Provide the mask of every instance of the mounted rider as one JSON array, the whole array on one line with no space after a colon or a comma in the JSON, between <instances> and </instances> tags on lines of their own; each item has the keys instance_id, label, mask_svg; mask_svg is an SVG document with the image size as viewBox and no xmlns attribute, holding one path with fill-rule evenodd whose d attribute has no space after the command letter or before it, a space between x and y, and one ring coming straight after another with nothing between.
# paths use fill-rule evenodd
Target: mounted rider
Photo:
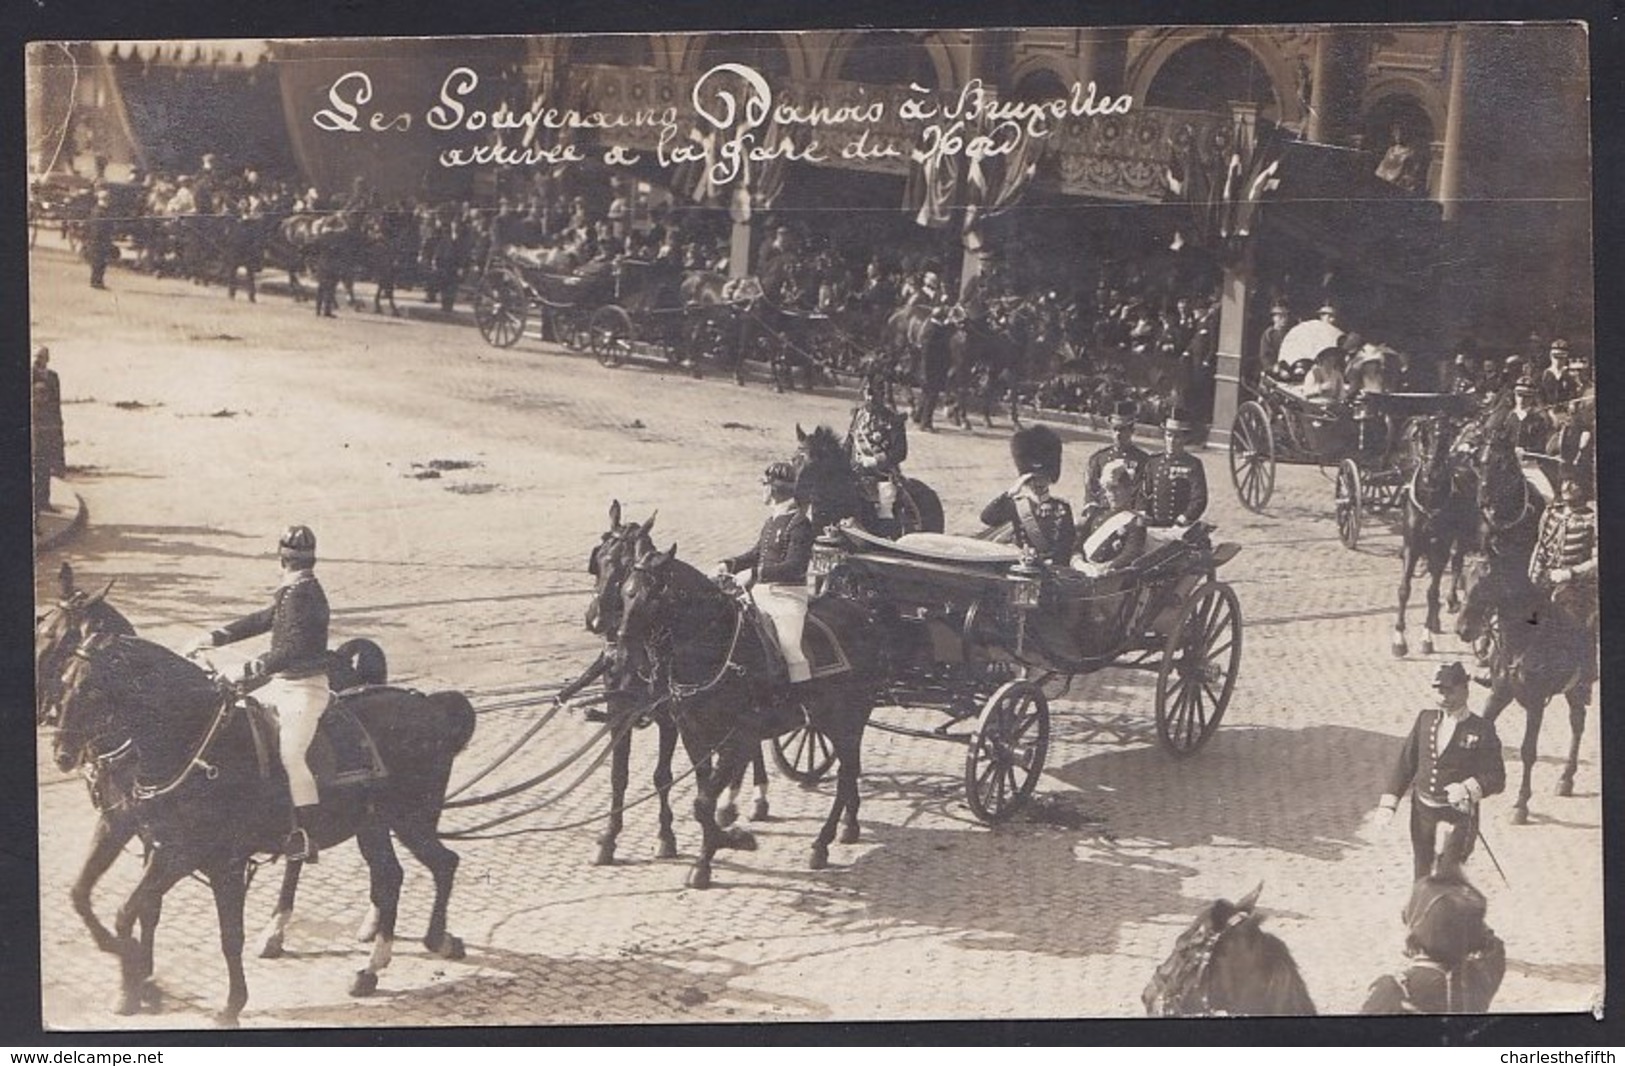
<instances>
[{"instance_id":1,"label":"mounted rider","mask_svg":"<svg viewBox=\"0 0 1625 1066\"><path fill-rule=\"evenodd\" d=\"M1044 562L1064 566L1070 562L1076 538L1076 530L1072 509L1066 500L1051 495L1051 486L1060 479L1063 442L1047 427L1039 426L1019 430L1011 437L1011 451L1019 476L1011 488L992 500L983 510L980 517L983 524L992 527L1011 523L1014 542Z\"/></svg>"},{"instance_id":2,"label":"mounted rider","mask_svg":"<svg viewBox=\"0 0 1625 1066\"><path fill-rule=\"evenodd\" d=\"M846 442L852 465L869 499L875 504L877 516L884 520L894 519L901 463L906 460L908 453L906 418L889 404L883 368L876 366L866 377L859 406L855 411Z\"/></svg>"},{"instance_id":3,"label":"mounted rider","mask_svg":"<svg viewBox=\"0 0 1625 1066\"><path fill-rule=\"evenodd\" d=\"M806 577L811 558L814 534L812 526L796 495L796 472L789 462L774 462L763 473L764 501L770 510L754 548L723 560L718 567L719 577L749 571L741 584L751 593L757 609L770 619L791 685L811 679L810 665L800 645L809 603Z\"/></svg>"},{"instance_id":4,"label":"mounted rider","mask_svg":"<svg viewBox=\"0 0 1625 1066\"><path fill-rule=\"evenodd\" d=\"M1554 607L1574 622L1586 628L1596 638L1598 619L1597 515L1588 502L1585 480L1577 469L1565 466L1559 480L1558 498L1543 512L1541 525L1528 567L1529 581L1549 596Z\"/></svg>"},{"instance_id":5,"label":"mounted rider","mask_svg":"<svg viewBox=\"0 0 1625 1066\"><path fill-rule=\"evenodd\" d=\"M319 804L317 783L305 759L330 698L327 670L329 604L313 570L316 560L316 538L308 526L289 526L279 540L279 559L283 574L271 605L202 636L188 650L189 654L270 632L272 645L264 655L245 662L242 675L247 682L269 678L258 691L258 702L274 711L278 722L280 755L287 777L292 805L292 828L283 849L288 861L316 862L317 852L308 832Z\"/></svg>"}]
</instances>

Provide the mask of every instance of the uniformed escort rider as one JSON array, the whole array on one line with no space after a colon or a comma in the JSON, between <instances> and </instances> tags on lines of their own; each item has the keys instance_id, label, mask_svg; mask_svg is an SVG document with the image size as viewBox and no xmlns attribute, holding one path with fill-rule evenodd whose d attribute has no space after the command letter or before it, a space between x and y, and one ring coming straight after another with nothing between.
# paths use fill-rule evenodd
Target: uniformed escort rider
<instances>
[{"instance_id":1,"label":"uniformed escort rider","mask_svg":"<svg viewBox=\"0 0 1625 1066\"><path fill-rule=\"evenodd\" d=\"M1469 678L1459 661L1440 664L1433 682L1438 705L1420 712L1400 752L1375 816L1378 826L1390 823L1400 797L1409 791L1412 795L1411 828L1415 880L1433 872L1437 826L1442 822L1456 827L1451 839L1449 860L1461 864L1471 853L1478 834L1479 805L1484 798L1502 792L1506 782L1501 746L1493 724L1468 710Z\"/></svg>"},{"instance_id":2,"label":"uniformed escort rider","mask_svg":"<svg viewBox=\"0 0 1625 1066\"><path fill-rule=\"evenodd\" d=\"M1187 436L1194 427L1183 412L1176 410L1166 420L1164 426L1165 451L1148 459L1143 472L1143 503L1149 525L1155 527L1189 526L1202 517L1208 503L1205 471L1201 461L1186 451Z\"/></svg>"},{"instance_id":3,"label":"uniformed escort rider","mask_svg":"<svg viewBox=\"0 0 1625 1066\"><path fill-rule=\"evenodd\" d=\"M1063 442L1047 427L1039 426L1018 430L1011 438L1011 451L1019 476L1010 489L996 497L983 509L980 517L983 524L991 527L1011 524L1014 543L1048 563L1064 566L1070 563L1076 537L1075 523L1071 507L1064 499L1051 495L1051 486L1060 479Z\"/></svg>"},{"instance_id":4,"label":"uniformed escort rider","mask_svg":"<svg viewBox=\"0 0 1625 1066\"><path fill-rule=\"evenodd\" d=\"M756 545L746 552L723 560L718 566L718 576L748 571L742 583L751 593L757 608L771 620L791 685L811 679L810 665L800 645L809 601L806 580L814 538L812 526L795 493L796 472L790 462L770 463L763 474L764 500L770 512L761 529Z\"/></svg>"},{"instance_id":5,"label":"uniformed escort rider","mask_svg":"<svg viewBox=\"0 0 1625 1066\"><path fill-rule=\"evenodd\" d=\"M244 680L268 678L255 697L274 711L279 725L279 745L293 806L292 830L284 846L284 856L291 861L316 862L318 852L308 833L320 800L316 782L305 758L330 697L327 670L329 604L313 570L316 560L316 538L308 526L289 526L279 541L279 558L283 575L271 605L202 636L188 650L189 654L270 632L272 645L265 654L244 663Z\"/></svg>"}]
</instances>

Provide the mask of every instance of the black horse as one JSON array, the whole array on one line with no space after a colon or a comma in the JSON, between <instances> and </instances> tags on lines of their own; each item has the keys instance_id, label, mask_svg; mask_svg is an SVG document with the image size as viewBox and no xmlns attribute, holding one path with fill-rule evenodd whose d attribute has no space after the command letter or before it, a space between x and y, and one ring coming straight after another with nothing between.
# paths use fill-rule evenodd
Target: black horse
<instances>
[{"instance_id":1,"label":"black horse","mask_svg":"<svg viewBox=\"0 0 1625 1066\"><path fill-rule=\"evenodd\" d=\"M829 426L818 426L809 435L797 424L798 449L795 464L797 472L796 492L798 500L809 508L809 519L816 531L854 517L862 528L877 535L894 537L911 532L944 532L945 517L938 494L918 478L899 477L893 520L882 520L851 461L851 439L843 441Z\"/></svg>"},{"instance_id":2,"label":"black horse","mask_svg":"<svg viewBox=\"0 0 1625 1066\"><path fill-rule=\"evenodd\" d=\"M904 368L900 373L904 380L920 385L911 416L912 421L928 432L934 432L935 408L948 383L952 359L949 342L959 326L953 321L955 312L918 305L911 305L896 309L887 320L880 336L881 347L895 363Z\"/></svg>"},{"instance_id":3,"label":"black horse","mask_svg":"<svg viewBox=\"0 0 1625 1066\"><path fill-rule=\"evenodd\" d=\"M1535 547L1546 503L1524 475L1512 440L1504 436L1491 436L1478 452L1475 464L1476 478L1477 527L1472 542L1478 554L1504 554L1515 559L1527 559Z\"/></svg>"},{"instance_id":4,"label":"black horse","mask_svg":"<svg viewBox=\"0 0 1625 1066\"><path fill-rule=\"evenodd\" d=\"M1425 561L1429 577L1426 620L1421 649L1426 655L1433 652L1435 635L1441 634L1441 582L1447 570L1458 575L1474 532L1475 496L1470 473L1459 469L1452 459L1453 430L1447 417L1429 417L1418 434L1419 455L1414 472L1403 493L1401 579L1398 588L1398 609L1390 646L1396 658L1408 654L1405 616L1416 566ZM1457 581L1452 582L1451 598L1455 602Z\"/></svg>"},{"instance_id":5,"label":"black horse","mask_svg":"<svg viewBox=\"0 0 1625 1066\"><path fill-rule=\"evenodd\" d=\"M55 725L59 716L62 676L68 662L89 631L118 636L136 636L135 626L105 599L113 583L94 594L75 587L72 567L65 562L59 572L59 603L39 618L35 635L37 719L41 726ZM101 810L88 854L70 892L72 905L100 949L113 952L113 936L96 916L93 905L94 887L138 832L139 824L131 808ZM344 643L329 655L329 682L336 691L387 683L387 660L382 649L370 640L354 639ZM268 924L257 940L262 958L280 957L285 931L293 913L303 863L289 862L285 866L277 906ZM149 921L142 919L142 942L149 956L156 915ZM376 912L364 922L362 940L372 939L366 930L376 928Z\"/></svg>"},{"instance_id":6,"label":"black horse","mask_svg":"<svg viewBox=\"0 0 1625 1066\"><path fill-rule=\"evenodd\" d=\"M151 999L152 945L129 938L137 920L156 924L163 897L180 879L196 871L206 875L214 893L230 987L218 1021L234 1026L248 997L242 964L247 863L254 854L279 852L288 822L285 776L265 765L252 711L232 686L223 687L196 665L140 637L99 634L89 627L64 670L55 751L59 770L84 769L99 809L134 819L148 851L143 874L115 920L108 947L120 957L123 989L120 1010L132 1011ZM370 995L391 958L402 874L391 833L431 870L437 892L424 943L444 958L461 958L462 942L446 930L446 913L458 859L439 839L437 826L453 758L472 737L475 713L465 697L453 691L431 695L385 686L352 690L336 703L368 732L388 775L360 786L329 788L312 831L321 848L355 835L371 871L371 901L380 914L371 959L352 984L352 995Z\"/></svg>"},{"instance_id":7,"label":"black horse","mask_svg":"<svg viewBox=\"0 0 1625 1066\"><path fill-rule=\"evenodd\" d=\"M1159 966L1141 996L1149 1017L1182 1017L1228 1015L1272 1015L1311 1016L1317 1013L1295 960L1281 939L1260 929L1263 917L1254 909L1262 888L1261 884L1236 904L1220 898L1203 909L1177 941L1169 957Z\"/></svg>"},{"instance_id":8,"label":"black horse","mask_svg":"<svg viewBox=\"0 0 1625 1066\"><path fill-rule=\"evenodd\" d=\"M695 568L676 559L676 544L665 552L643 555L622 585L622 614L617 641L617 670L635 677L673 717L696 774L695 816L702 829L701 851L686 881L691 888L710 887L714 855L720 849L755 850L755 837L739 827L724 828L717 819L718 797L767 739L798 729L814 729L830 743L838 763L836 798L812 848L811 868L825 869L838 824L843 844L858 840L860 745L884 673L881 660L883 642L875 639L873 620L854 603L837 599L815 600L809 620L840 646L835 663L815 670L815 679L792 687L787 697L775 683L765 640L738 599Z\"/></svg>"},{"instance_id":9,"label":"black horse","mask_svg":"<svg viewBox=\"0 0 1625 1066\"><path fill-rule=\"evenodd\" d=\"M1523 765L1522 779L1512 815L1514 823L1527 823L1532 773L1538 757L1538 740L1547 703L1556 695L1563 694L1569 705L1571 743L1556 794L1571 796L1593 683L1597 680L1596 638L1586 625L1553 606L1548 596L1529 580L1524 559L1498 553L1475 561L1467 569L1464 604L1455 624L1461 640L1488 646L1491 693L1481 713L1492 723L1514 699L1525 709L1526 725L1520 752Z\"/></svg>"}]
</instances>

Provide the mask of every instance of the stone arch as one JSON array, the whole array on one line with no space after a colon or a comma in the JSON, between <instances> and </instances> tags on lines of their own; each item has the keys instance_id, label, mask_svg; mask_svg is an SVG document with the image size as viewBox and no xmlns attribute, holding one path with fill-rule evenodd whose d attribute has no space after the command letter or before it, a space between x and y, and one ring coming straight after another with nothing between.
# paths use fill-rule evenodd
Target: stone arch
<instances>
[{"instance_id":1,"label":"stone arch","mask_svg":"<svg viewBox=\"0 0 1625 1066\"><path fill-rule=\"evenodd\" d=\"M775 33L739 33L696 34L689 38L679 69L698 73L719 62L743 62L758 70L772 82L797 75L799 65L783 34Z\"/></svg>"},{"instance_id":2,"label":"stone arch","mask_svg":"<svg viewBox=\"0 0 1625 1066\"><path fill-rule=\"evenodd\" d=\"M652 67L656 65L653 41L647 34L592 34L564 37L566 61L573 63L609 65L627 67Z\"/></svg>"},{"instance_id":3,"label":"stone arch","mask_svg":"<svg viewBox=\"0 0 1625 1066\"><path fill-rule=\"evenodd\" d=\"M1425 117L1431 141L1442 140L1446 124L1446 110L1435 88L1418 79L1409 77L1391 77L1369 86L1363 94L1361 106L1362 131L1369 134L1372 120L1383 118L1387 112L1410 110ZM1361 146L1380 150L1381 140L1375 146L1368 141Z\"/></svg>"},{"instance_id":4,"label":"stone arch","mask_svg":"<svg viewBox=\"0 0 1625 1066\"><path fill-rule=\"evenodd\" d=\"M1011 98L1019 100L1033 100L1067 96L1076 75L1051 57L1035 57L1024 62L1011 72Z\"/></svg>"},{"instance_id":5,"label":"stone arch","mask_svg":"<svg viewBox=\"0 0 1625 1066\"><path fill-rule=\"evenodd\" d=\"M836 80L865 81L874 84L907 85L910 79L924 76L930 80L919 83L931 89L945 89L958 84L952 59L942 41L934 35L922 36L902 31L857 31L841 33L833 42L826 57L823 77ZM914 60L908 63L895 63L882 67L870 58L889 45L898 47L902 54L914 53Z\"/></svg>"},{"instance_id":6,"label":"stone arch","mask_svg":"<svg viewBox=\"0 0 1625 1066\"><path fill-rule=\"evenodd\" d=\"M1242 53L1263 73L1263 86L1273 98L1273 114L1266 109L1263 116L1283 125L1301 123L1304 118L1304 104L1296 90L1296 71L1286 58L1255 34L1235 33L1221 29L1193 32L1188 29L1166 30L1133 64L1125 80L1137 105L1153 106L1151 90L1170 61L1193 46L1212 48L1212 43L1228 45Z\"/></svg>"}]
</instances>

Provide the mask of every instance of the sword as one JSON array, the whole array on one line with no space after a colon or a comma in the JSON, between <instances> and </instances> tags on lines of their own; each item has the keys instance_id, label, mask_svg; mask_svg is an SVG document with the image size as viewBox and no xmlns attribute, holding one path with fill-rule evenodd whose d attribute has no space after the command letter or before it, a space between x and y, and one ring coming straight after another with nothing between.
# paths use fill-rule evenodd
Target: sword
<instances>
[{"instance_id":1,"label":"sword","mask_svg":"<svg viewBox=\"0 0 1625 1066\"><path fill-rule=\"evenodd\" d=\"M1510 889L1510 883L1506 876L1502 867L1482 832L1481 824L1477 824L1479 820L1475 819L1475 833L1478 841L1489 858L1506 886Z\"/></svg>"}]
</instances>

